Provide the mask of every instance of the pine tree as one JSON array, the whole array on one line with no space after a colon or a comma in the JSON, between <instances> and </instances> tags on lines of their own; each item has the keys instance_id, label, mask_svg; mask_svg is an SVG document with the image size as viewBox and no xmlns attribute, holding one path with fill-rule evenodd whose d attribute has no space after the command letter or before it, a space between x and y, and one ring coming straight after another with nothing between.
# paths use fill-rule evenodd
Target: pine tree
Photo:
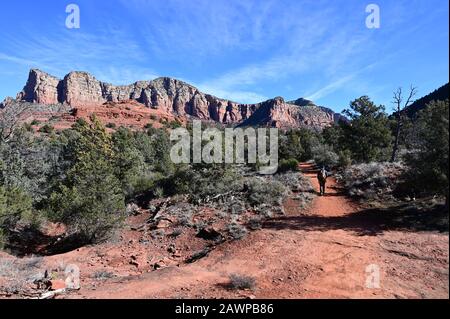
<instances>
[{"instance_id":1,"label":"pine tree","mask_svg":"<svg viewBox=\"0 0 450 319\"><path fill-rule=\"evenodd\" d=\"M389 127L389 123L384 106L377 106L367 96L363 96L351 102L350 109L344 110L344 114L349 117L351 123L339 122L343 132L340 142L344 149L350 150L352 154L352 158L358 162L382 161L387 159L389 156L392 137Z\"/></svg>"},{"instance_id":2,"label":"pine tree","mask_svg":"<svg viewBox=\"0 0 450 319\"><path fill-rule=\"evenodd\" d=\"M71 153L72 163L67 172L66 177L51 196L50 201L50 216L59 221L65 222L75 234L79 235L81 241L94 242L104 239L117 224L122 220L125 205L123 192L119 181L115 175L115 162L116 158L111 137L97 118L93 117L90 123L80 119L72 128L79 133L78 138L70 141L68 147Z\"/></svg>"},{"instance_id":3,"label":"pine tree","mask_svg":"<svg viewBox=\"0 0 450 319\"><path fill-rule=\"evenodd\" d=\"M449 100L432 102L424 109L418 113L418 143L414 146L418 151L410 154L407 158L407 162L411 168L411 183L415 186L416 190L424 193L439 194L446 196L446 202L448 208L449 182Z\"/></svg>"}]
</instances>

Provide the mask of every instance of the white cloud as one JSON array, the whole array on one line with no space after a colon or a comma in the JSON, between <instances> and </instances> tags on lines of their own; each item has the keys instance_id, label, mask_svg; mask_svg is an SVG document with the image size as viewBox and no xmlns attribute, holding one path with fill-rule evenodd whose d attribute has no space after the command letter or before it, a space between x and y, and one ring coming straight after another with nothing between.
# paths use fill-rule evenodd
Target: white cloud
<instances>
[{"instance_id":1,"label":"white cloud","mask_svg":"<svg viewBox=\"0 0 450 319\"><path fill-rule=\"evenodd\" d=\"M346 76L339 79L333 82L318 90L312 94L307 96L306 99L314 101L316 101L325 96L326 96L340 88L352 80L355 76L355 74L351 74L351 75Z\"/></svg>"},{"instance_id":2,"label":"white cloud","mask_svg":"<svg viewBox=\"0 0 450 319\"><path fill-rule=\"evenodd\" d=\"M217 97L241 103L247 104L256 103L267 100L268 97L254 92L248 91L244 91L234 90L236 91L229 90L225 90L221 88L203 84L197 86L202 92L213 95Z\"/></svg>"}]
</instances>

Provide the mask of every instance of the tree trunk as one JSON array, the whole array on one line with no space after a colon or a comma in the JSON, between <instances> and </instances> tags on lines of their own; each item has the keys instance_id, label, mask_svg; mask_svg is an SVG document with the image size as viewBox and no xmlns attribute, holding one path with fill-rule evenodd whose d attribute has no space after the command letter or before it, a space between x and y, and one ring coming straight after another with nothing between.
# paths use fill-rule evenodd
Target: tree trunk
<instances>
[{"instance_id":1,"label":"tree trunk","mask_svg":"<svg viewBox=\"0 0 450 319\"><path fill-rule=\"evenodd\" d=\"M395 162L397 155L399 146L399 142L401 129L401 115L399 112L397 115L397 123L396 128L395 139L392 153L390 162Z\"/></svg>"}]
</instances>

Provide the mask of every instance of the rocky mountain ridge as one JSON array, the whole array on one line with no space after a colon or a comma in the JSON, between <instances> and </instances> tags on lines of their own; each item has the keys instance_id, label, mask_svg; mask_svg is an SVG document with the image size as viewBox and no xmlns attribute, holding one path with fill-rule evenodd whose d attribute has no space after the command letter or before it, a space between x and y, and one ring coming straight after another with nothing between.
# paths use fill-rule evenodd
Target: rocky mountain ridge
<instances>
[{"instance_id":1,"label":"rocky mountain ridge","mask_svg":"<svg viewBox=\"0 0 450 319\"><path fill-rule=\"evenodd\" d=\"M118 86L99 81L89 73L76 71L68 73L62 80L38 69L31 69L27 82L22 91L17 94L16 99L8 98L0 106L4 107L14 102L25 102L45 105L58 104L67 105L76 110L86 108L90 108L94 110L106 104L120 104L128 101L141 104L148 108L182 119L194 118L226 124L245 126L249 125L258 126L268 126L288 129L302 126L320 129L330 125L339 120L341 116L326 108L317 106L312 102L305 99L300 99L290 102L285 102L283 98L279 97L255 104L243 104L223 99L201 92L195 87L187 83L172 78L164 77L149 81L139 81L129 85Z\"/></svg>"}]
</instances>

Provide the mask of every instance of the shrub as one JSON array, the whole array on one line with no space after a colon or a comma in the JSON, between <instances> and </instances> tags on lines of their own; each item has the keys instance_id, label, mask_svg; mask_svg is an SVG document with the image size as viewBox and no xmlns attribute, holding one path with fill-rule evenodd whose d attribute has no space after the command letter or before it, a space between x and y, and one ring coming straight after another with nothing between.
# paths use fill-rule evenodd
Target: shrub
<instances>
[{"instance_id":1,"label":"shrub","mask_svg":"<svg viewBox=\"0 0 450 319\"><path fill-rule=\"evenodd\" d=\"M342 168L346 168L352 164L351 153L349 150L343 150L339 152L339 155L338 166Z\"/></svg>"},{"instance_id":2,"label":"shrub","mask_svg":"<svg viewBox=\"0 0 450 319\"><path fill-rule=\"evenodd\" d=\"M172 121L168 124L169 128L174 129L178 128L182 126L181 122L178 120L174 120Z\"/></svg>"},{"instance_id":3,"label":"shrub","mask_svg":"<svg viewBox=\"0 0 450 319\"><path fill-rule=\"evenodd\" d=\"M244 237L248 234L248 232L246 228L236 222L231 222L228 226L227 228L228 232L233 239L236 240L242 239Z\"/></svg>"},{"instance_id":4,"label":"shrub","mask_svg":"<svg viewBox=\"0 0 450 319\"><path fill-rule=\"evenodd\" d=\"M17 224L21 221L32 221L32 201L31 197L20 189L14 188L5 188L0 186L0 248L4 246L7 242L7 238L10 232L16 228Z\"/></svg>"},{"instance_id":5,"label":"shrub","mask_svg":"<svg viewBox=\"0 0 450 319\"><path fill-rule=\"evenodd\" d=\"M247 200L251 206L255 206L267 204L266 205L276 206L280 205L282 200L286 194L286 189L283 184L278 181L255 177L254 178L250 178L245 182L247 186L248 190L247 195Z\"/></svg>"},{"instance_id":6,"label":"shrub","mask_svg":"<svg viewBox=\"0 0 450 319\"><path fill-rule=\"evenodd\" d=\"M411 188L414 188L416 192L424 194L437 194L446 197L447 206L448 206L449 182L449 100L444 101L431 102L425 109L420 112L417 122L418 130L418 142L414 144L415 150L408 155L406 159L407 164L411 168L406 177Z\"/></svg>"},{"instance_id":7,"label":"shrub","mask_svg":"<svg viewBox=\"0 0 450 319\"><path fill-rule=\"evenodd\" d=\"M256 282L255 278L248 276L237 274L231 274L229 277L230 282L229 283L229 287L232 289L240 290L247 289L253 289L255 288Z\"/></svg>"},{"instance_id":8,"label":"shrub","mask_svg":"<svg viewBox=\"0 0 450 319\"><path fill-rule=\"evenodd\" d=\"M349 194L351 196L367 200L372 200L391 197L399 184L402 183L400 179L406 168L401 163L386 163L388 162L379 163L375 163L352 165L343 171L342 175L338 176L343 183Z\"/></svg>"},{"instance_id":9,"label":"shrub","mask_svg":"<svg viewBox=\"0 0 450 319\"><path fill-rule=\"evenodd\" d=\"M296 159L292 158L289 159L283 160L282 159L279 163L278 168L278 172L283 173L283 172L292 171L298 171L299 169L299 163Z\"/></svg>"},{"instance_id":10,"label":"shrub","mask_svg":"<svg viewBox=\"0 0 450 319\"><path fill-rule=\"evenodd\" d=\"M312 147L312 150L313 158L316 164L320 166L333 167L335 167L339 162L339 157L333 150L330 146L326 144L318 143Z\"/></svg>"},{"instance_id":11,"label":"shrub","mask_svg":"<svg viewBox=\"0 0 450 319\"><path fill-rule=\"evenodd\" d=\"M40 133L43 133L50 134L54 132L54 127L48 124L46 124L42 126L39 130Z\"/></svg>"},{"instance_id":12,"label":"shrub","mask_svg":"<svg viewBox=\"0 0 450 319\"><path fill-rule=\"evenodd\" d=\"M114 274L112 272L102 271L97 271L93 274L93 278L97 280L104 280L115 277L114 276Z\"/></svg>"},{"instance_id":13,"label":"shrub","mask_svg":"<svg viewBox=\"0 0 450 319\"><path fill-rule=\"evenodd\" d=\"M262 225L263 221L261 217L256 217L252 218L248 221L247 226L250 230L258 230L262 228Z\"/></svg>"},{"instance_id":14,"label":"shrub","mask_svg":"<svg viewBox=\"0 0 450 319\"><path fill-rule=\"evenodd\" d=\"M34 129L32 125L28 123L24 123L23 126L24 129L29 132L34 132Z\"/></svg>"},{"instance_id":15,"label":"shrub","mask_svg":"<svg viewBox=\"0 0 450 319\"><path fill-rule=\"evenodd\" d=\"M114 123L107 123L106 126L107 128L114 129L116 128L116 124Z\"/></svg>"},{"instance_id":16,"label":"shrub","mask_svg":"<svg viewBox=\"0 0 450 319\"><path fill-rule=\"evenodd\" d=\"M312 185L311 184L310 179L305 177L303 174L296 172L285 172L287 173L278 174L274 175L274 179L290 189L291 191L298 192L312 192L314 189Z\"/></svg>"}]
</instances>

